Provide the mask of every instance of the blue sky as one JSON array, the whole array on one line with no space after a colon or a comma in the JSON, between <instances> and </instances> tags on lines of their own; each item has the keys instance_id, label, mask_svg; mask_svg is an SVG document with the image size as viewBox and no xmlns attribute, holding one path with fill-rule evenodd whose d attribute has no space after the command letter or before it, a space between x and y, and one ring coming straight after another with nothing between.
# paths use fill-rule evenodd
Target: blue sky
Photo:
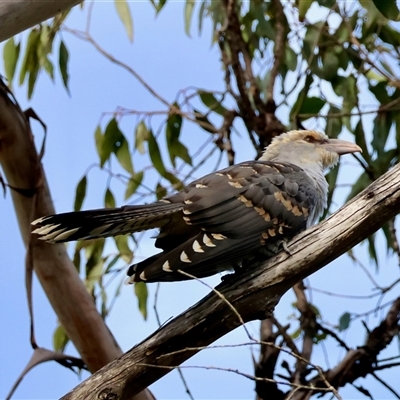
<instances>
[{"instance_id":1,"label":"blue sky","mask_svg":"<svg viewBox=\"0 0 400 400\"><path fill-rule=\"evenodd\" d=\"M43 162L57 212L72 210L76 184L91 164L99 163L94 144L94 132L103 112L112 112L119 106L137 110L162 110L161 104L125 71L106 60L89 45L64 32L63 37L70 51L70 97L64 90L57 76L55 85L45 76L41 76L32 100L26 101L26 88L15 86L15 94L23 108L32 107L48 126L46 153ZM130 65L161 95L172 102L179 89L190 86L223 90L218 48L211 46L211 25L206 23L201 38L193 28L191 39L184 34L184 3L170 2L156 19L150 2L130 2L134 23L134 43L130 44L111 2L95 4L92 22L92 34L107 51ZM0 243L0 320L4 323L0 333L0 398L4 397L30 357L29 324L24 287L24 251L9 193L0 202L0 220L2 224ZM124 287L107 322L121 347L126 351L155 330L157 325L153 310L155 285L149 285L150 293L148 322L143 320L137 309L136 300L131 287ZM253 382L228 372L199 369L185 369L184 373L191 391L196 399L237 399L254 398ZM55 363L46 363L37 367L27 375L14 396L21 399L43 399L58 398L80 382L74 374ZM369 280L346 257L342 257L311 277L310 285L334 292L358 294L365 293ZM163 284L157 301L161 320L165 321L185 310L208 293L208 289L197 282ZM188 360L187 366L203 365L236 369L252 374L253 370L251 353L248 347L209 349ZM37 340L40 346L52 348L52 335L57 319L36 279L34 285L34 304ZM336 324L343 311L360 312L366 308L365 303L338 298L331 298L314 292L312 301L319 306L323 316L329 316L329 321ZM91 168L89 175L88 195L83 208L102 208L105 186L109 175L97 168ZM183 399L188 397L177 373L172 372L151 387L157 399ZM327 341L327 350L316 346L313 362L326 367L324 350L329 353L332 367L344 354L332 341ZM292 318L294 296L288 292L277 307L277 316L284 322L290 321L294 331L298 326ZM208 134L185 123L182 141L195 148L206 139ZM379 255L384 263L378 279L382 286L389 283L397 271L394 259L387 259L383 248ZM243 132L242 137L235 135L233 139L237 150L237 162L253 158L254 154ZM362 344L365 333L359 320L355 324L359 328L345 333L344 338L352 347ZM76 7L67 21L68 28L85 29L86 14ZM248 342L244 330L239 328L218 342L219 345ZM342 183L350 183L359 173L350 157L343 160L347 172L342 174ZM379 399L390 398L389 393L373 380L364 385ZM137 118L133 116L124 119L122 125L125 133L131 139ZM136 256L143 257L150 255L153 250L149 241L143 241ZM112 182L119 206L124 204L122 185ZM347 399L361 397L353 388L346 388L340 392ZM43 133L38 123L33 123L36 142L41 143ZM139 169L148 163L145 157L134 155L135 164ZM249 331L257 338L259 323L249 323ZM197 172L199 176L214 166L215 161ZM219 283L219 276L207 280L212 285ZM369 318L370 329L380 314ZM374 267L364 260L371 273L375 275ZM68 345L67 352L75 355L73 347ZM154 127L162 119L153 118ZM397 344L393 342L392 347L395 354ZM195 14L194 27L198 23Z\"/></svg>"}]
</instances>

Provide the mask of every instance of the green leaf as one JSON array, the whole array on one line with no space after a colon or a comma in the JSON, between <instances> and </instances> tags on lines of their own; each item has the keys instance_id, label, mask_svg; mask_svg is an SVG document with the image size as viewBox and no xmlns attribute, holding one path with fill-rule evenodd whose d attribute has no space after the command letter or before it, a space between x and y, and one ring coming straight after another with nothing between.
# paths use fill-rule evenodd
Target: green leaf
<instances>
[{"instance_id":1,"label":"green leaf","mask_svg":"<svg viewBox=\"0 0 400 400\"><path fill-rule=\"evenodd\" d=\"M67 48L64 43L61 39L59 50L59 64L60 72L64 86L68 92L69 94L69 89L68 84L69 78L68 69L69 53Z\"/></svg>"},{"instance_id":2,"label":"green leaf","mask_svg":"<svg viewBox=\"0 0 400 400\"><path fill-rule=\"evenodd\" d=\"M148 144L150 157L152 162L154 166L161 176L165 176L166 170L164 164L162 160L161 155L158 144L152 132L152 130L148 130Z\"/></svg>"},{"instance_id":3,"label":"green leaf","mask_svg":"<svg viewBox=\"0 0 400 400\"><path fill-rule=\"evenodd\" d=\"M144 122L142 121L137 125L135 135L135 147L141 154L145 154L144 142L148 140L149 135L149 131Z\"/></svg>"},{"instance_id":4,"label":"green leaf","mask_svg":"<svg viewBox=\"0 0 400 400\"><path fill-rule=\"evenodd\" d=\"M223 116L224 116L227 111L227 109L221 105L220 101L217 100L212 92L205 91L203 90L199 90L198 93L202 102L211 110Z\"/></svg>"},{"instance_id":5,"label":"green leaf","mask_svg":"<svg viewBox=\"0 0 400 400\"><path fill-rule=\"evenodd\" d=\"M379 113L374 120L373 133L373 138L371 143L372 147L377 153L379 158L382 154L386 145L392 122L391 113Z\"/></svg>"},{"instance_id":6,"label":"green leaf","mask_svg":"<svg viewBox=\"0 0 400 400\"><path fill-rule=\"evenodd\" d=\"M296 330L290 335L292 339L298 339L296 338L300 337L301 333L302 333L302 329L300 328L299 328Z\"/></svg>"},{"instance_id":7,"label":"green leaf","mask_svg":"<svg viewBox=\"0 0 400 400\"><path fill-rule=\"evenodd\" d=\"M168 149L171 161L171 162L175 168L176 166L175 158L179 157L187 163L191 165L192 163L191 158L186 147L179 141L179 137L181 132L182 122L182 116L175 114L170 114L167 121L166 130L167 147Z\"/></svg>"},{"instance_id":8,"label":"green leaf","mask_svg":"<svg viewBox=\"0 0 400 400\"><path fill-rule=\"evenodd\" d=\"M80 211L86 194L87 183L87 179L86 174L80 181L77 186L76 188L76 192L74 206L74 210L75 212Z\"/></svg>"},{"instance_id":9,"label":"green leaf","mask_svg":"<svg viewBox=\"0 0 400 400\"><path fill-rule=\"evenodd\" d=\"M55 351L60 352L64 352L65 348L69 341L69 339L62 325L58 325L53 334L53 347Z\"/></svg>"},{"instance_id":10,"label":"green leaf","mask_svg":"<svg viewBox=\"0 0 400 400\"><path fill-rule=\"evenodd\" d=\"M308 114L317 115L325 104L325 101L320 98L316 97L306 97L303 102L300 108L299 112L299 116L301 116L301 114ZM308 118L310 117L305 117Z\"/></svg>"},{"instance_id":11,"label":"green leaf","mask_svg":"<svg viewBox=\"0 0 400 400\"><path fill-rule=\"evenodd\" d=\"M138 301L138 307L145 321L147 318L147 306L148 292L146 284L143 282L136 282L134 286L135 293L137 297Z\"/></svg>"},{"instance_id":12,"label":"green leaf","mask_svg":"<svg viewBox=\"0 0 400 400\"><path fill-rule=\"evenodd\" d=\"M332 168L326 176L326 179L328 183L329 191L328 189L327 203L327 207L322 218L323 219L325 219L328 211L330 207L335 189L338 176L339 169L341 164L337 164L334 168Z\"/></svg>"},{"instance_id":13,"label":"green leaf","mask_svg":"<svg viewBox=\"0 0 400 400\"><path fill-rule=\"evenodd\" d=\"M372 183L370 178L368 174L364 171L353 185L352 189L345 202L346 203L347 202L354 197L363 190L370 184Z\"/></svg>"},{"instance_id":14,"label":"green leaf","mask_svg":"<svg viewBox=\"0 0 400 400\"><path fill-rule=\"evenodd\" d=\"M113 194L109 188L108 187L105 194L104 203L105 207L108 208L115 208L116 206L116 204L115 199Z\"/></svg>"},{"instance_id":15,"label":"green leaf","mask_svg":"<svg viewBox=\"0 0 400 400\"><path fill-rule=\"evenodd\" d=\"M16 45L13 36L5 44L3 50L3 54L4 66L6 77L11 86L15 73L16 67L18 60L20 52L20 42Z\"/></svg>"},{"instance_id":16,"label":"green leaf","mask_svg":"<svg viewBox=\"0 0 400 400\"><path fill-rule=\"evenodd\" d=\"M399 21L399 10L396 4L396 0L372 0L377 9L378 9L383 16L390 20L397 21Z\"/></svg>"},{"instance_id":17,"label":"green leaf","mask_svg":"<svg viewBox=\"0 0 400 400\"><path fill-rule=\"evenodd\" d=\"M90 270L85 280L85 285L89 293L93 293L94 287L96 283L100 282L103 276L103 273L104 259L100 259L97 264L91 266Z\"/></svg>"},{"instance_id":18,"label":"green leaf","mask_svg":"<svg viewBox=\"0 0 400 400\"><path fill-rule=\"evenodd\" d=\"M190 35L190 27L194 9L195 1L196 0L186 0L185 11L185 32L189 37Z\"/></svg>"},{"instance_id":19,"label":"green leaf","mask_svg":"<svg viewBox=\"0 0 400 400\"><path fill-rule=\"evenodd\" d=\"M120 138L115 144L114 152L117 158L121 165L125 170L131 174L133 174L134 173L131 155L129 150L129 146L127 141L124 135L120 131L121 135Z\"/></svg>"},{"instance_id":20,"label":"green leaf","mask_svg":"<svg viewBox=\"0 0 400 400\"><path fill-rule=\"evenodd\" d=\"M28 98L31 98L38 74L39 70L38 50L40 43L40 35L39 30L33 29L30 33L28 37L27 45L23 61L21 67L19 79L19 84L22 85L28 74Z\"/></svg>"},{"instance_id":21,"label":"green leaf","mask_svg":"<svg viewBox=\"0 0 400 400\"><path fill-rule=\"evenodd\" d=\"M296 120L299 113L302 107L302 105L305 99L311 85L313 81L313 78L311 74L308 74L306 77L304 86L303 88L298 95L296 102L294 103L290 112L289 119L292 123Z\"/></svg>"},{"instance_id":22,"label":"green leaf","mask_svg":"<svg viewBox=\"0 0 400 400\"><path fill-rule=\"evenodd\" d=\"M339 321L339 325L338 327L339 331L343 331L347 329L350 325L351 320L351 316L350 313L346 312L340 317Z\"/></svg>"},{"instance_id":23,"label":"green leaf","mask_svg":"<svg viewBox=\"0 0 400 400\"><path fill-rule=\"evenodd\" d=\"M202 32L203 22L207 14L206 4L206 0L203 0L200 7L198 17L198 31L201 35Z\"/></svg>"},{"instance_id":24,"label":"green leaf","mask_svg":"<svg viewBox=\"0 0 400 400\"><path fill-rule=\"evenodd\" d=\"M97 126L95 132L95 139L96 147L98 154L100 158L100 165L103 166L105 162L111 153L108 154L108 149L107 152L104 149L103 143L104 139L104 136L101 130L100 126Z\"/></svg>"},{"instance_id":25,"label":"green leaf","mask_svg":"<svg viewBox=\"0 0 400 400\"><path fill-rule=\"evenodd\" d=\"M131 176L127 185L124 198L126 200L135 193L137 189L140 185L143 179L144 173L145 172L141 171Z\"/></svg>"},{"instance_id":26,"label":"green leaf","mask_svg":"<svg viewBox=\"0 0 400 400\"><path fill-rule=\"evenodd\" d=\"M124 26L127 33L128 37L131 42L133 41L133 22L130 9L127 0L115 0L115 4L117 12Z\"/></svg>"},{"instance_id":27,"label":"green leaf","mask_svg":"<svg viewBox=\"0 0 400 400\"><path fill-rule=\"evenodd\" d=\"M217 130L207 117L198 110L194 108L193 109L193 113L196 120L201 128L210 133L216 133Z\"/></svg>"},{"instance_id":28,"label":"green leaf","mask_svg":"<svg viewBox=\"0 0 400 400\"><path fill-rule=\"evenodd\" d=\"M362 121L361 117L357 124L354 131L356 142L357 145L361 147L362 151L362 155L363 157L367 162L369 165L371 162L371 158L369 154L365 138L365 135L362 122Z\"/></svg>"},{"instance_id":29,"label":"green leaf","mask_svg":"<svg viewBox=\"0 0 400 400\"><path fill-rule=\"evenodd\" d=\"M164 177L168 180L170 181L174 188L174 189L178 191L183 189L184 186L183 185L182 181L179 180L176 176L171 173L167 171Z\"/></svg>"},{"instance_id":30,"label":"green leaf","mask_svg":"<svg viewBox=\"0 0 400 400\"><path fill-rule=\"evenodd\" d=\"M119 252L122 258L126 263L130 263L131 262L133 257L133 253L129 247L128 242L129 235L120 235L115 237L114 238L115 242Z\"/></svg>"},{"instance_id":31,"label":"green leaf","mask_svg":"<svg viewBox=\"0 0 400 400\"><path fill-rule=\"evenodd\" d=\"M377 268L379 264L376 250L375 241L375 234L371 234L367 239L368 243L368 249L371 260L373 260L375 264L375 265Z\"/></svg>"},{"instance_id":32,"label":"green leaf","mask_svg":"<svg viewBox=\"0 0 400 400\"><path fill-rule=\"evenodd\" d=\"M157 14L161 11L165 4L166 4L167 0L160 0L157 2L154 0L150 0L154 7L155 7Z\"/></svg>"},{"instance_id":33,"label":"green leaf","mask_svg":"<svg viewBox=\"0 0 400 400\"><path fill-rule=\"evenodd\" d=\"M159 183L157 183L156 188L156 196L158 200L159 200L167 195L167 190Z\"/></svg>"},{"instance_id":34,"label":"green leaf","mask_svg":"<svg viewBox=\"0 0 400 400\"><path fill-rule=\"evenodd\" d=\"M297 67L298 61L298 56L291 47L287 45L286 47L285 45L285 63L287 68L292 71L295 71Z\"/></svg>"},{"instance_id":35,"label":"green leaf","mask_svg":"<svg viewBox=\"0 0 400 400\"><path fill-rule=\"evenodd\" d=\"M342 124L341 115L340 117L341 110L335 106L331 105L328 112L328 115L333 115L338 114L338 116L330 116L327 118L327 122L326 131L327 135L332 138L337 138L340 133L341 133L342 129Z\"/></svg>"},{"instance_id":36,"label":"green leaf","mask_svg":"<svg viewBox=\"0 0 400 400\"><path fill-rule=\"evenodd\" d=\"M111 153L115 154L122 167L128 171L129 173L133 174L133 167L128 145L127 141L125 137L119 128L116 119L112 118L106 127L103 139L98 141L101 145L101 150L99 154L101 161L101 167L110 157Z\"/></svg>"},{"instance_id":37,"label":"green leaf","mask_svg":"<svg viewBox=\"0 0 400 400\"><path fill-rule=\"evenodd\" d=\"M312 0L298 0L297 3L298 3L299 17L299 21L302 22L304 21L306 14L308 10L313 2Z\"/></svg>"}]
</instances>

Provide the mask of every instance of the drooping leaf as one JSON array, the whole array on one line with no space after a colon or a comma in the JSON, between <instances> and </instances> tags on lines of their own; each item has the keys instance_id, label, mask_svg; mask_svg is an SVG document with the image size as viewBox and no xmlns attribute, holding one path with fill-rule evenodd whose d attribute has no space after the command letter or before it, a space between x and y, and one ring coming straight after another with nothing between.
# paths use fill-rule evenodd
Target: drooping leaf
<instances>
[{"instance_id":1,"label":"drooping leaf","mask_svg":"<svg viewBox=\"0 0 400 400\"><path fill-rule=\"evenodd\" d=\"M59 64L60 72L64 86L69 93L69 88L68 84L69 78L68 67L69 57L69 53L67 48L64 42L61 39L59 50Z\"/></svg>"},{"instance_id":2,"label":"drooping leaf","mask_svg":"<svg viewBox=\"0 0 400 400\"><path fill-rule=\"evenodd\" d=\"M382 155L387 142L388 137L392 122L391 113L378 113L374 121L373 132L373 138L371 144L373 149L377 152L378 158Z\"/></svg>"},{"instance_id":3,"label":"drooping leaf","mask_svg":"<svg viewBox=\"0 0 400 400\"><path fill-rule=\"evenodd\" d=\"M201 90L199 90L198 93L202 102L211 110L223 116L224 116L227 111L225 107L223 107L221 103L216 98L212 92Z\"/></svg>"},{"instance_id":4,"label":"drooping leaf","mask_svg":"<svg viewBox=\"0 0 400 400\"><path fill-rule=\"evenodd\" d=\"M313 2L314 1L308 0L299 0L297 1L299 13L299 21L302 22L303 22L307 12Z\"/></svg>"},{"instance_id":5,"label":"drooping leaf","mask_svg":"<svg viewBox=\"0 0 400 400\"><path fill-rule=\"evenodd\" d=\"M125 170L131 174L133 174L134 173L131 154L130 155L129 147L128 143L125 137L121 131L121 135L119 140L115 143L115 147L114 152L117 158L121 165Z\"/></svg>"},{"instance_id":6,"label":"drooping leaf","mask_svg":"<svg viewBox=\"0 0 400 400\"><path fill-rule=\"evenodd\" d=\"M135 294L138 300L138 307L145 321L147 318L147 306L148 292L146 283L142 282L136 282L134 286Z\"/></svg>"},{"instance_id":7,"label":"drooping leaf","mask_svg":"<svg viewBox=\"0 0 400 400\"><path fill-rule=\"evenodd\" d=\"M86 174L79 182L76 188L76 192L74 206L74 210L75 212L80 211L86 194L87 183L87 179Z\"/></svg>"},{"instance_id":8,"label":"drooping leaf","mask_svg":"<svg viewBox=\"0 0 400 400\"><path fill-rule=\"evenodd\" d=\"M121 236L116 236L114 239L117 247L123 260L127 263L131 262L133 257L133 253L131 249L129 248L128 241L129 236L127 235L119 235Z\"/></svg>"},{"instance_id":9,"label":"drooping leaf","mask_svg":"<svg viewBox=\"0 0 400 400\"><path fill-rule=\"evenodd\" d=\"M38 74L39 70L38 49L40 42L40 33L38 29L33 29L30 33L28 37L27 46L25 52L24 58L22 63L20 71L19 84L22 85L28 75L28 98L31 98Z\"/></svg>"},{"instance_id":10,"label":"drooping leaf","mask_svg":"<svg viewBox=\"0 0 400 400\"><path fill-rule=\"evenodd\" d=\"M11 86L15 73L16 67L18 60L20 52L20 43L16 44L12 36L5 44L3 50L3 54L4 66L6 77L10 85Z\"/></svg>"},{"instance_id":11,"label":"drooping leaf","mask_svg":"<svg viewBox=\"0 0 400 400\"><path fill-rule=\"evenodd\" d=\"M95 285L102 279L103 273L104 259L100 259L97 264L93 265L90 270L86 277L85 281L85 285L89 293L93 293Z\"/></svg>"},{"instance_id":12,"label":"drooping leaf","mask_svg":"<svg viewBox=\"0 0 400 400\"><path fill-rule=\"evenodd\" d=\"M131 42L133 41L133 22L131 12L127 0L115 0L115 4L117 12L124 26L127 33L128 37Z\"/></svg>"},{"instance_id":13,"label":"drooping leaf","mask_svg":"<svg viewBox=\"0 0 400 400\"><path fill-rule=\"evenodd\" d=\"M182 116L175 114L170 114L167 121L166 128L166 132L167 146L172 164L176 168L176 158L178 157L185 161L186 163L191 165L192 161L187 149L179 140L182 124Z\"/></svg>"},{"instance_id":14,"label":"drooping leaf","mask_svg":"<svg viewBox=\"0 0 400 400\"><path fill-rule=\"evenodd\" d=\"M63 326L62 325L58 325L55 330L53 334L53 347L55 351L60 352L64 352L65 348L69 341L69 339L67 335Z\"/></svg>"},{"instance_id":15,"label":"drooping leaf","mask_svg":"<svg viewBox=\"0 0 400 400\"><path fill-rule=\"evenodd\" d=\"M144 173L145 172L141 171L131 176L127 185L124 197L125 201L126 200L134 194L141 183L143 179Z\"/></svg>"},{"instance_id":16,"label":"drooping leaf","mask_svg":"<svg viewBox=\"0 0 400 400\"><path fill-rule=\"evenodd\" d=\"M377 9L378 9L383 16L390 20L397 21L400 19L399 10L396 4L396 0L372 0Z\"/></svg>"},{"instance_id":17,"label":"drooping leaf","mask_svg":"<svg viewBox=\"0 0 400 400\"><path fill-rule=\"evenodd\" d=\"M311 74L308 74L305 80L304 86L302 90L299 93L296 101L293 105L291 109L289 117L290 121L294 122L296 119L302 107L302 105L306 97L310 87L313 81L313 78Z\"/></svg>"},{"instance_id":18,"label":"drooping leaf","mask_svg":"<svg viewBox=\"0 0 400 400\"><path fill-rule=\"evenodd\" d=\"M365 139L365 135L362 121L361 117L357 124L354 131L356 142L357 145L361 147L362 151L362 155L363 157L367 162L369 165L371 162L371 158L368 151L367 144Z\"/></svg>"},{"instance_id":19,"label":"drooping leaf","mask_svg":"<svg viewBox=\"0 0 400 400\"><path fill-rule=\"evenodd\" d=\"M103 146L104 136L103 134L100 126L97 126L95 132L94 136L95 136L96 149L100 159L100 165L103 166L106 160L107 160L111 153Z\"/></svg>"},{"instance_id":20,"label":"drooping leaf","mask_svg":"<svg viewBox=\"0 0 400 400\"><path fill-rule=\"evenodd\" d=\"M111 154L114 153L123 168L127 170L129 173L133 174L133 168L131 156L129 150L128 143L125 137L122 132L119 128L118 124L115 118L112 118L106 127L104 135L101 141L101 153L100 151L101 167L108 160Z\"/></svg>"},{"instance_id":21,"label":"drooping leaf","mask_svg":"<svg viewBox=\"0 0 400 400\"><path fill-rule=\"evenodd\" d=\"M336 186L340 164L338 164L333 168L332 168L326 176L326 179L328 183L329 191L328 189L327 203L327 207L322 218L324 220L326 216L331 204L333 196Z\"/></svg>"},{"instance_id":22,"label":"drooping leaf","mask_svg":"<svg viewBox=\"0 0 400 400\"><path fill-rule=\"evenodd\" d=\"M158 0L158 2L155 0L150 0L154 7L155 7L157 14L160 12L165 5L167 1L168 0Z\"/></svg>"},{"instance_id":23,"label":"drooping leaf","mask_svg":"<svg viewBox=\"0 0 400 400\"><path fill-rule=\"evenodd\" d=\"M371 234L367 239L368 245L368 250L370 258L375 264L376 268L378 268L379 264L378 259L375 242L375 234Z\"/></svg>"},{"instance_id":24,"label":"drooping leaf","mask_svg":"<svg viewBox=\"0 0 400 400\"><path fill-rule=\"evenodd\" d=\"M111 188L107 188L106 193L105 191L104 206L107 208L115 208L116 204L114 196L110 189Z\"/></svg>"},{"instance_id":25,"label":"drooping leaf","mask_svg":"<svg viewBox=\"0 0 400 400\"><path fill-rule=\"evenodd\" d=\"M193 14L195 2L195 0L186 0L185 11L185 32L189 37L190 35L190 28Z\"/></svg>"},{"instance_id":26,"label":"drooping leaf","mask_svg":"<svg viewBox=\"0 0 400 400\"><path fill-rule=\"evenodd\" d=\"M167 191L166 188L159 183L157 183L156 188L156 196L158 200L159 200L167 195Z\"/></svg>"},{"instance_id":27,"label":"drooping leaf","mask_svg":"<svg viewBox=\"0 0 400 400\"><path fill-rule=\"evenodd\" d=\"M350 325L351 319L351 314L347 312L346 312L344 313L343 313L339 320L338 330L341 331L347 330Z\"/></svg>"},{"instance_id":28,"label":"drooping leaf","mask_svg":"<svg viewBox=\"0 0 400 400\"><path fill-rule=\"evenodd\" d=\"M183 184L181 180L180 180L174 175L170 172L167 171L164 177L171 182L175 190L179 190L183 189Z\"/></svg>"},{"instance_id":29,"label":"drooping leaf","mask_svg":"<svg viewBox=\"0 0 400 400\"><path fill-rule=\"evenodd\" d=\"M152 162L154 166L161 176L165 175L166 171L161 155L158 144L153 134L152 130L148 130L148 144L150 157Z\"/></svg>"},{"instance_id":30,"label":"drooping leaf","mask_svg":"<svg viewBox=\"0 0 400 400\"><path fill-rule=\"evenodd\" d=\"M217 130L208 118L202 113L198 110L194 108L193 109L193 113L196 120L201 128L210 133L216 133Z\"/></svg>"},{"instance_id":31,"label":"drooping leaf","mask_svg":"<svg viewBox=\"0 0 400 400\"><path fill-rule=\"evenodd\" d=\"M317 115L325 104L325 101L320 98L316 97L306 97L303 102L300 108L299 112L299 116L301 116L301 114L308 114ZM310 117L306 117L304 118L308 118Z\"/></svg>"},{"instance_id":32,"label":"drooping leaf","mask_svg":"<svg viewBox=\"0 0 400 400\"><path fill-rule=\"evenodd\" d=\"M135 137L135 147L141 154L145 154L144 142L148 140L149 131L148 130L144 122L140 121L136 128Z\"/></svg>"},{"instance_id":33,"label":"drooping leaf","mask_svg":"<svg viewBox=\"0 0 400 400\"><path fill-rule=\"evenodd\" d=\"M340 134L343 128L341 119L340 115L341 111L340 109L332 105L331 105L328 112L329 117L327 119L326 133L329 137L333 138L337 138L339 134ZM339 116L334 116L336 114Z\"/></svg>"}]
</instances>

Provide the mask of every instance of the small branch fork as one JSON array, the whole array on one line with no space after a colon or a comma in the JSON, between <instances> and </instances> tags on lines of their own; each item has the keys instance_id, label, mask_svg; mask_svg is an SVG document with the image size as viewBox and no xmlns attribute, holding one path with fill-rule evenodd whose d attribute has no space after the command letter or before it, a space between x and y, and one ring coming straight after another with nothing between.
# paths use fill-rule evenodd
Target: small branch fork
<instances>
[{"instance_id":1,"label":"small branch fork","mask_svg":"<svg viewBox=\"0 0 400 400\"><path fill-rule=\"evenodd\" d=\"M284 53L284 44L286 40L284 25L284 13L279 0L273 2L276 11L277 25L278 29L274 52L275 59L272 71L267 101L263 100L252 69L252 59L249 48L242 35L236 0L223 0L226 14L225 22L218 32L219 44L225 71L225 82L228 90L235 99L239 109L239 113L246 125L249 135L254 131L259 138L259 150L267 146L273 137L285 132L285 126L275 117L276 106L272 97L275 83ZM231 82L232 72L235 79L239 94L233 93Z\"/></svg>"}]
</instances>

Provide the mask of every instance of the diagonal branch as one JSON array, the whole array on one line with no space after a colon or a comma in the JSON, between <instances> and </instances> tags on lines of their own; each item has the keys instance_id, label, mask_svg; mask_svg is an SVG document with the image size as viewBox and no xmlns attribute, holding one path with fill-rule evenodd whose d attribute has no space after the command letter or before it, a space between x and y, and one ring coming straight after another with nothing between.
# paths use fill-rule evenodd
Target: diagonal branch
<instances>
[{"instance_id":1,"label":"diagonal branch","mask_svg":"<svg viewBox=\"0 0 400 400\"><path fill-rule=\"evenodd\" d=\"M245 274L235 276L218 286L221 297L213 292L189 309L165 325L141 343L82 383L70 393L63 397L64 400L78 399L83 400L104 398L108 395L113 398L125 400L149 385L169 372L166 367L179 365L200 350L195 347L208 345L240 325L239 319L226 302L232 304L245 322L268 317L283 294L297 282L321 268L345 252L377 230L386 222L397 214L400 206L400 165L398 165L381 177L340 210L325 221L295 237L289 244L292 257L283 252L260 265L249 268ZM149 368L148 365L156 365L163 368Z\"/></svg>"}]
</instances>

